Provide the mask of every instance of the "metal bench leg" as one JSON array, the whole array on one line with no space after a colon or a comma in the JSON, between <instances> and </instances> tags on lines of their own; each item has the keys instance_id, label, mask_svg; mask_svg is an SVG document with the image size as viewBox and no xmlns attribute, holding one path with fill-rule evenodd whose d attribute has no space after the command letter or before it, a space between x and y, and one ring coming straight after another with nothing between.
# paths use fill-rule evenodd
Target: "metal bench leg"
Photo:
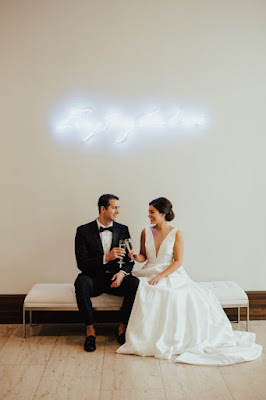
<instances>
[{"instance_id":1,"label":"metal bench leg","mask_svg":"<svg viewBox=\"0 0 266 400\"><path fill-rule=\"evenodd\" d=\"M23 305L23 328L24 338L26 338L26 324L25 317L26 319L25 312L26 314L24 303Z\"/></svg>"},{"instance_id":2,"label":"metal bench leg","mask_svg":"<svg viewBox=\"0 0 266 400\"><path fill-rule=\"evenodd\" d=\"M249 304L247 307L247 311L246 326L246 330L248 333L249 329Z\"/></svg>"},{"instance_id":3,"label":"metal bench leg","mask_svg":"<svg viewBox=\"0 0 266 400\"><path fill-rule=\"evenodd\" d=\"M240 320L240 307L238 307L237 310L237 321L239 324Z\"/></svg>"},{"instance_id":4,"label":"metal bench leg","mask_svg":"<svg viewBox=\"0 0 266 400\"><path fill-rule=\"evenodd\" d=\"M30 315L30 327L32 327L32 310L29 311Z\"/></svg>"}]
</instances>

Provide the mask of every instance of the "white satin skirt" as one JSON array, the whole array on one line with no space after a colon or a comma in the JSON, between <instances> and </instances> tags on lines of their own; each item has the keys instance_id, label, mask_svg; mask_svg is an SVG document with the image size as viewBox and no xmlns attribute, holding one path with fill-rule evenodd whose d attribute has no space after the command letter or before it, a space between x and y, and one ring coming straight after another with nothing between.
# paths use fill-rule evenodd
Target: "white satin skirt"
<instances>
[{"instance_id":1,"label":"white satin skirt","mask_svg":"<svg viewBox=\"0 0 266 400\"><path fill-rule=\"evenodd\" d=\"M262 351L262 346L255 343L255 333L233 331L230 323L218 300L211 290L203 288L189 278L183 267L163 279L155 286L149 286L148 280L167 267L164 265L149 265L133 274L141 279L126 332L126 343L117 349L117 353L145 356L152 356L163 359L170 359L175 362L203 365L228 365L257 359Z\"/></svg>"}]
</instances>

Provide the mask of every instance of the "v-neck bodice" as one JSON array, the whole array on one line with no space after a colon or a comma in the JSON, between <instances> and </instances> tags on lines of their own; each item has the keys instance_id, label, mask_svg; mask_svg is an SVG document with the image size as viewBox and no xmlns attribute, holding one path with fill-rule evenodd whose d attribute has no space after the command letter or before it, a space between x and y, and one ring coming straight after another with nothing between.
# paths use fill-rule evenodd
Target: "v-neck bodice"
<instances>
[{"instance_id":1,"label":"v-neck bodice","mask_svg":"<svg viewBox=\"0 0 266 400\"><path fill-rule=\"evenodd\" d=\"M172 229L165 237L161 243L156 256L156 251L154 238L151 227L147 226L145 232L145 246L147 258L147 262L153 264L168 264L172 263L173 259L173 254L175 239L175 235L177 228Z\"/></svg>"}]
</instances>

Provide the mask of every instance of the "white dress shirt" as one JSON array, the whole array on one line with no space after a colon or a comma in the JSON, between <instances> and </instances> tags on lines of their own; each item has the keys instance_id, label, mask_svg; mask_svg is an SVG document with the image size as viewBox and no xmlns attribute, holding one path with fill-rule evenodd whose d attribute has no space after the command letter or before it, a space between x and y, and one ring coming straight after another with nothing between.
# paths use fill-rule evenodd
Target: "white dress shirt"
<instances>
[{"instance_id":1,"label":"white dress shirt","mask_svg":"<svg viewBox=\"0 0 266 400\"><path fill-rule=\"evenodd\" d=\"M103 260L103 264L106 264L107 262L105 259L106 253L107 255L110 251L112 242L113 232L109 231L110 230L106 230L104 231L99 233L103 248L104 253ZM113 222L111 222L111 224L107 226L102 225L97 218L96 220L98 227L98 228L100 232L100 227L106 228L113 227ZM129 275L130 274L126 272L122 270L122 271L125 275Z\"/></svg>"},{"instance_id":2,"label":"white dress shirt","mask_svg":"<svg viewBox=\"0 0 266 400\"><path fill-rule=\"evenodd\" d=\"M103 248L104 253L103 262L105 264L107 263L105 259L106 253L107 255L110 251L112 242L112 238L113 234L111 231L107 230L104 231L99 233ZM102 225L97 218L96 220L98 227L98 228L100 232L100 227L104 228L108 228L113 226L113 222L111 222L111 224L107 226Z\"/></svg>"}]
</instances>

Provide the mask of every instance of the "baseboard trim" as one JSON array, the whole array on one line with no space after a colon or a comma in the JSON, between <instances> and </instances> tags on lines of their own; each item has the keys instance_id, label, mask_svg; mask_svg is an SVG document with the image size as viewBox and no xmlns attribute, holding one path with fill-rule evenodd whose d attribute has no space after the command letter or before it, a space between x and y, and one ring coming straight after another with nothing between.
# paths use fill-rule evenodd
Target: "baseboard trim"
<instances>
[{"instance_id":1,"label":"baseboard trim","mask_svg":"<svg viewBox=\"0 0 266 400\"><path fill-rule=\"evenodd\" d=\"M13 294L0 295L0 324L22 324L22 316L23 304L26 294ZM81 322L79 313L75 311L37 311L33 313L33 321L37 323L74 323ZM266 320L266 291L246 291L250 304L250 320ZM120 318L120 311L99 311L95 313L95 318L97 322L119 322ZM230 320L236 320L237 313L236 309L224 309ZM246 320L246 313L245 309L241 309L241 320Z\"/></svg>"}]
</instances>

